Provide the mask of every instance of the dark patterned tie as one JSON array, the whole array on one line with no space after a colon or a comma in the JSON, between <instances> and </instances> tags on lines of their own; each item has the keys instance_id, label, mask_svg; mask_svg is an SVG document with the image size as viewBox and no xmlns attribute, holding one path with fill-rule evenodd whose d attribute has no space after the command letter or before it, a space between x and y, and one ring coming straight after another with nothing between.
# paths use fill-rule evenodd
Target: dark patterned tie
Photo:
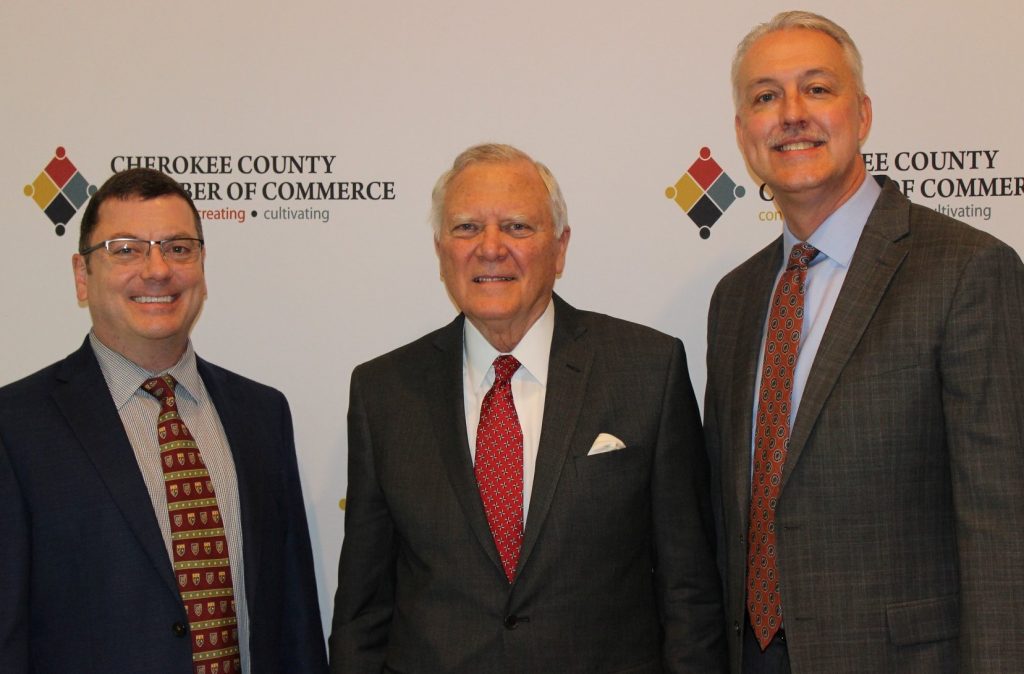
<instances>
[{"instance_id":1,"label":"dark patterned tie","mask_svg":"<svg viewBox=\"0 0 1024 674\"><path fill-rule=\"evenodd\" d=\"M171 529L174 571L190 625L194 674L229 674L241 672L235 603L226 537L212 482L195 441L178 414L174 392L176 382L169 374L144 381L142 388L161 402L157 429Z\"/></svg>"},{"instance_id":2,"label":"dark patterned tie","mask_svg":"<svg viewBox=\"0 0 1024 674\"><path fill-rule=\"evenodd\" d=\"M800 346L804 309L804 285L808 265L819 251L805 243L798 243L794 247L773 295L769 311L757 412L753 459L753 472L748 536L747 605L752 628L762 649L766 648L783 623L776 549L775 513L790 437L790 414L792 398L793 376Z\"/></svg>"},{"instance_id":3,"label":"dark patterned tie","mask_svg":"<svg viewBox=\"0 0 1024 674\"><path fill-rule=\"evenodd\" d=\"M511 583L514 579L523 533L523 436L513 399L510 380L521 364L511 355L501 355L494 360L495 381L482 402L476 442L475 473L486 515L507 579Z\"/></svg>"}]
</instances>

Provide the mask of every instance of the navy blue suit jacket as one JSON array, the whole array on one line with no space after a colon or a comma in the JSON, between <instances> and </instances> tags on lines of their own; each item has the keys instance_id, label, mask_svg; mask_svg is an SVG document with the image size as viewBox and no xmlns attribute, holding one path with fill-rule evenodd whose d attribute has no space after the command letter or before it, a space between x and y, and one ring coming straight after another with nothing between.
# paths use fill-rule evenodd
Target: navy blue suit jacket
<instances>
[{"instance_id":1,"label":"navy blue suit jacket","mask_svg":"<svg viewBox=\"0 0 1024 674\"><path fill-rule=\"evenodd\" d=\"M155 513L131 447L89 341L69 357L0 390L0 624L0 671L8 674L66 672L106 674L116 671L179 674L191 671L191 651L186 629L187 620ZM282 393L198 359L198 369L219 414L235 460L242 521L246 594L249 609L252 674L326 671L325 651L307 526L296 462L290 412Z\"/></svg>"}]
</instances>

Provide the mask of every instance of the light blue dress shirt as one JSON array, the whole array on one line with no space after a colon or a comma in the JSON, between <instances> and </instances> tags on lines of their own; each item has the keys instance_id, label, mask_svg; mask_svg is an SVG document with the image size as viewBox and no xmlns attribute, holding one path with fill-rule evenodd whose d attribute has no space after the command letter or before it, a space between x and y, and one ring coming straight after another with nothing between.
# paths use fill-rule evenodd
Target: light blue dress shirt
<instances>
[{"instance_id":1,"label":"light blue dress shirt","mask_svg":"<svg viewBox=\"0 0 1024 674\"><path fill-rule=\"evenodd\" d=\"M868 217L882 191L880 187L869 174L854 195L829 216L806 241L820 252L809 266L805 282L804 317L800 348L794 373L793 391L790 418L791 429L797 416L802 394L828 322L831 315ZM779 271L773 283L773 291L785 268L785 263L794 245L800 242L784 222L783 237L783 250ZM755 420L763 369L764 350L767 325L767 318L762 336L754 394L754 407L752 411ZM751 457L753 452L756 427L755 421L751 441Z\"/></svg>"}]
</instances>

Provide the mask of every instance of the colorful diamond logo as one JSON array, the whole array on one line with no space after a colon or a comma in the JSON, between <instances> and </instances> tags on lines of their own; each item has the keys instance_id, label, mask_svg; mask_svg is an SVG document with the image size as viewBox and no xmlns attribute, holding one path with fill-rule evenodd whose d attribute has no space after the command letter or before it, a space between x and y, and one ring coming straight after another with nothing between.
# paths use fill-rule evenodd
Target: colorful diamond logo
<instances>
[{"instance_id":1,"label":"colorful diamond logo","mask_svg":"<svg viewBox=\"0 0 1024 674\"><path fill-rule=\"evenodd\" d=\"M33 182L24 186L23 191L26 196L31 197L55 227L55 232L59 237L65 233L67 223L98 188L94 185L90 184L67 157L65 147L57 147L53 158L38 175Z\"/></svg>"},{"instance_id":2,"label":"colorful diamond logo","mask_svg":"<svg viewBox=\"0 0 1024 674\"><path fill-rule=\"evenodd\" d=\"M710 237L712 227L735 200L745 195L745 187L736 184L712 157L709 147L702 147L699 156L675 184L665 189L665 196L674 201L689 217L698 228L700 237L706 239Z\"/></svg>"}]
</instances>

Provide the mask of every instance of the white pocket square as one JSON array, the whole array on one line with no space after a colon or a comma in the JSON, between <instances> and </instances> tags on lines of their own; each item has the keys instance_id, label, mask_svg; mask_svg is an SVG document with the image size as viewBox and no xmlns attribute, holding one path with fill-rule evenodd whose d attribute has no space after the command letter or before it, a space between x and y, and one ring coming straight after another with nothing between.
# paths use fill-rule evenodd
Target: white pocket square
<instances>
[{"instance_id":1,"label":"white pocket square","mask_svg":"<svg viewBox=\"0 0 1024 674\"><path fill-rule=\"evenodd\" d=\"M587 455L590 456L622 449L626 446L619 438L607 433L600 433L595 440Z\"/></svg>"}]
</instances>

